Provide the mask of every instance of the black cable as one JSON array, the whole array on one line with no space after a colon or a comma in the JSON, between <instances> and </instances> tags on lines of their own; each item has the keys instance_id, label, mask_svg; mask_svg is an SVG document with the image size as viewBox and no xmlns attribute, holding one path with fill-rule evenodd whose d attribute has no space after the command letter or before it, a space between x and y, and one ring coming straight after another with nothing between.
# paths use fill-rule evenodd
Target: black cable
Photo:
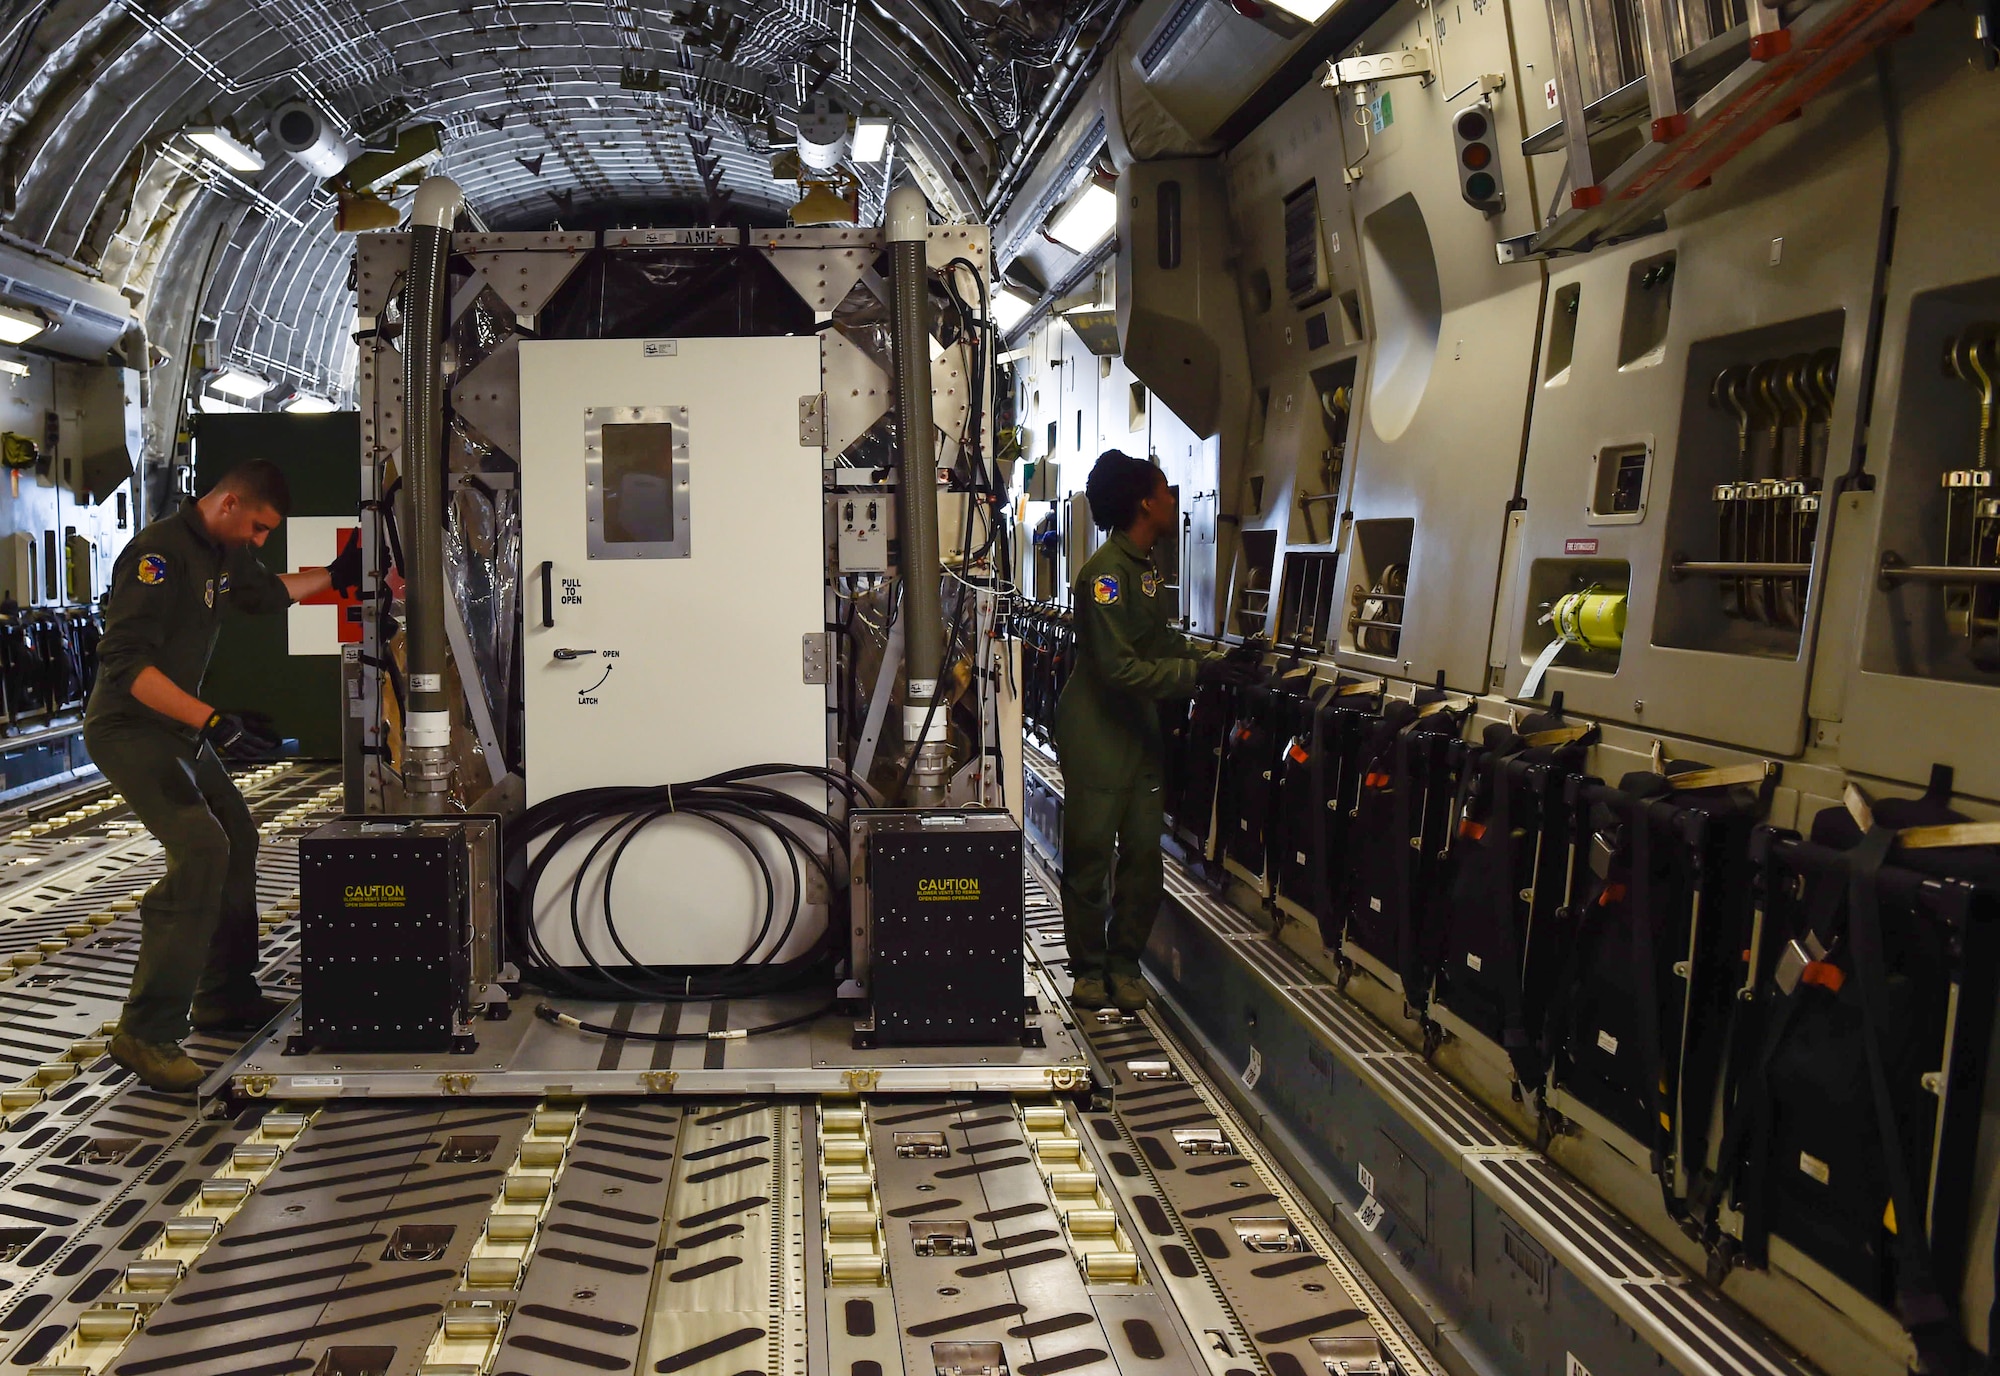
<instances>
[{"instance_id":1,"label":"black cable","mask_svg":"<svg viewBox=\"0 0 2000 1376\"><path fill-rule=\"evenodd\" d=\"M836 911L813 950L786 962L777 959L797 928L806 888L803 860L822 876L837 911L844 888L829 861L803 839L792 823L825 832L829 851L844 853L845 829L830 813L760 781L785 777L812 777L840 790L849 806L880 801L866 785L839 771L813 766L757 765L684 784L654 787L611 787L578 791L538 803L507 829L508 928L525 975L550 992L588 998L682 1002L750 997L800 987L831 972L837 934L845 930L845 914ZM748 853L762 876L765 902L757 933L735 962L722 966L675 969L642 966L619 931L610 896L619 862L637 833L662 817L691 816L721 829ZM563 969L551 956L537 927L536 892L554 855L601 828L569 883L570 930L590 971ZM608 937L630 965L620 972L607 968L588 947L582 932L583 889L594 868L601 870L603 920ZM778 922L779 892L775 876L750 827L762 827L783 849L791 878L789 911ZM777 942L758 955L775 928Z\"/></svg>"},{"instance_id":2,"label":"black cable","mask_svg":"<svg viewBox=\"0 0 2000 1376\"><path fill-rule=\"evenodd\" d=\"M813 1022L835 1011L837 1003L829 1002L806 1013L757 1027L701 1032L644 1032L585 1022L570 1015L562 1013L545 1003L536 1005L535 1015L545 1021L579 1031L610 1037L661 1043L738 1040L785 1030Z\"/></svg>"}]
</instances>

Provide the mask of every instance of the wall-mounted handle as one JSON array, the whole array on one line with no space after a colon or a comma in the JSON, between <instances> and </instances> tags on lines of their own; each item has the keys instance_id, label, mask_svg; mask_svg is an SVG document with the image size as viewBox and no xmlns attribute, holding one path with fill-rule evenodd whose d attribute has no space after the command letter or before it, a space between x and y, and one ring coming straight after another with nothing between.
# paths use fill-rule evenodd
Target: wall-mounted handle
<instances>
[{"instance_id":1,"label":"wall-mounted handle","mask_svg":"<svg viewBox=\"0 0 2000 1376\"><path fill-rule=\"evenodd\" d=\"M541 564L542 586L542 624L544 628L552 628L554 624L553 605L553 560L543 560Z\"/></svg>"}]
</instances>

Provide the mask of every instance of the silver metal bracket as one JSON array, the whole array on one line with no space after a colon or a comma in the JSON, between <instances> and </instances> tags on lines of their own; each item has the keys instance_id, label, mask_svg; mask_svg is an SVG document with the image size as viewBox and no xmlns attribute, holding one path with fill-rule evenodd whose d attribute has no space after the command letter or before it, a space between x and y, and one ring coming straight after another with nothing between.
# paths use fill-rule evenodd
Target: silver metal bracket
<instances>
[{"instance_id":1,"label":"silver metal bracket","mask_svg":"<svg viewBox=\"0 0 2000 1376\"><path fill-rule=\"evenodd\" d=\"M823 685L828 682L829 662L828 633L823 631L805 633L802 639L802 682L811 685Z\"/></svg>"},{"instance_id":2,"label":"silver metal bracket","mask_svg":"<svg viewBox=\"0 0 2000 1376\"><path fill-rule=\"evenodd\" d=\"M1420 43L1397 51L1351 57L1330 64L1321 86L1328 88L1357 85L1405 77L1429 77L1434 69L1430 44Z\"/></svg>"},{"instance_id":3,"label":"silver metal bracket","mask_svg":"<svg viewBox=\"0 0 2000 1376\"><path fill-rule=\"evenodd\" d=\"M799 399L799 442L802 447L823 447L825 440L825 394L802 395Z\"/></svg>"}]
</instances>

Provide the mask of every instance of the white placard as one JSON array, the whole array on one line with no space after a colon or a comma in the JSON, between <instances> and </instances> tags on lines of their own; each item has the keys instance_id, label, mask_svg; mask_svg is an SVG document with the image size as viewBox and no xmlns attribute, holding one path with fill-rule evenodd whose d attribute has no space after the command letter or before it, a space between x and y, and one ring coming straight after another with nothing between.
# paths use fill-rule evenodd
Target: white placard
<instances>
[{"instance_id":1,"label":"white placard","mask_svg":"<svg viewBox=\"0 0 2000 1376\"><path fill-rule=\"evenodd\" d=\"M337 556L341 533L357 529L358 519L350 516L297 516L288 518L282 527L286 541L288 571L294 572L326 566ZM331 604L319 605L294 605L287 610L287 644L289 655L338 655L341 649L338 636L340 607Z\"/></svg>"}]
</instances>

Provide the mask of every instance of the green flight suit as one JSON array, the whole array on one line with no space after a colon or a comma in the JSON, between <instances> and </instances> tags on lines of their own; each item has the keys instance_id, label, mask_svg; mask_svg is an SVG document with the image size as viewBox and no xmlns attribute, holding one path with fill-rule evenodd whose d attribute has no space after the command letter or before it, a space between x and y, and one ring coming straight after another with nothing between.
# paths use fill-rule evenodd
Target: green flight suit
<instances>
[{"instance_id":1,"label":"green flight suit","mask_svg":"<svg viewBox=\"0 0 2000 1376\"><path fill-rule=\"evenodd\" d=\"M141 949L121 1024L121 1030L149 1044L174 1044L188 1034L190 1005L196 994L234 1004L257 998L256 829L245 803L212 749L198 744L196 731L154 711L131 697L130 685L144 667L156 667L182 690L198 697L225 606L256 613L278 612L292 603L283 583L259 562L253 548L226 549L209 538L195 502L187 500L176 514L152 523L134 537L115 562L99 655L99 672L86 713L83 737L91 758L163 847L167 873L146 892L141 904Z\"/></svg>"},{"instance_id":2,"label":"green flight suit","mask_svg":"<svg viewBox=\"0 0 2000 1376\"><path fill-rule=\"evenodd\" d=\"M1169 625L1174 608L1163 594L1164 581L1150 555L1117 532L1081 567L1072 590L1078 655L1057 709L1055 739L1064 781L1062 898L1070 963L1073 975L1139 975L1139 960L1163 898L1163 742L1156 701L1192 696L1199 662L1209 657Z\"/></svg>"}]
</instances>

